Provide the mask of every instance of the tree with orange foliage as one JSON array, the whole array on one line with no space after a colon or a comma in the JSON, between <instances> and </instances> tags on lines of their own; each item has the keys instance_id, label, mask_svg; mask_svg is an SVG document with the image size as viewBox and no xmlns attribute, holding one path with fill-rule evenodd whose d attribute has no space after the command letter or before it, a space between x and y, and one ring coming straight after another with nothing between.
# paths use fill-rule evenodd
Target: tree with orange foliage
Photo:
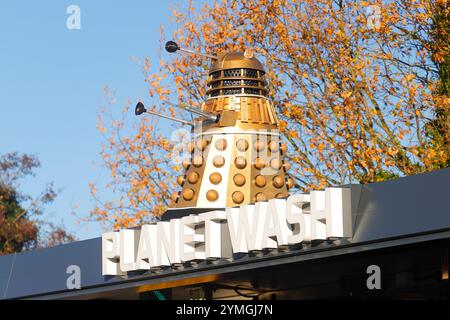
<instances>
[{"instance_id":1,"label":"tree with orange foliage","mask_svg":"<svg viewBox=\"0 0 450 320\"><path fill-rule=\"evenodd\" d=\"M266 65L272 100L282 121L281 130L289 149L288 153L296 186L299 190L321 189L327 186L351 183L368 183L430 171L449 166L450 153L449 42L449 4L443 0L368 1L338 0L250 0L246 1L214 1L195 5L192 1L185 7L178 7L172 12L178 29L171 37L183 47L202 48L209 54L253 47L257 56ZM100 128L107 137L101 156L112 177L110 186L119 192L119 201L102 203L91 213L94 218L121 227L139 224L159 216L169 204L169 195L175 190L174 177L182 169L170 159L173 145L166 135L158 134L160 128L156 118L141 119L133 133L126 135L125 118L106 123L103 113ZM168 101L197 107L204 101L208 63L201 57L181 55L162 58L157 73L150 73L150 63L146 60L143 66L150 99L158 111L183 116L169 106Z\"/></svg>"}]
</instances>

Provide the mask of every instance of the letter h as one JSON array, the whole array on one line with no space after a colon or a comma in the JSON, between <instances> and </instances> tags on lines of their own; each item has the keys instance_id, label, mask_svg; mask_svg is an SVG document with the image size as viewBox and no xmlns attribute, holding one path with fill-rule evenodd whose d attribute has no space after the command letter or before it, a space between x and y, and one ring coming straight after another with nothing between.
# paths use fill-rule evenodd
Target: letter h
<instances>
[{"instance_id":1,"label":"letter h","mask_svg":"<svg viewBox=\"0 0 450 320\"><path fill-rule=\"evenodd\" d=\"M311 230L312 240L315 240L333 238L352 237L352 226L351 203L351 190L347 188L326 188L325 191L311 191Z\"/></svg>"}]
</instances>

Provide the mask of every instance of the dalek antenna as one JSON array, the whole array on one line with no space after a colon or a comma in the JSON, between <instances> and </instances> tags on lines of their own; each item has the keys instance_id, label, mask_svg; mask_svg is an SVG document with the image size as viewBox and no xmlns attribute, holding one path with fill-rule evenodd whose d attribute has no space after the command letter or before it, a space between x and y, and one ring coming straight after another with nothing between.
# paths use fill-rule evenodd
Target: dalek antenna
<instances>
[{"instance_id":1,"label":"dalek antenna","mask_svg":"<svg viewBox=\"0 0 450 320\"><path fill-rule=\"evenodd\" d=\"M165 47L166 51L170 53L175 53L173 52L180 51L187 52L187 53L201 56L215 60L219 59L217 57L217 56L207 54L198 52L185 48L180 47L176 42L172 41L168 41L167 43L166 41Z\"/></svg>"}]
</instances>

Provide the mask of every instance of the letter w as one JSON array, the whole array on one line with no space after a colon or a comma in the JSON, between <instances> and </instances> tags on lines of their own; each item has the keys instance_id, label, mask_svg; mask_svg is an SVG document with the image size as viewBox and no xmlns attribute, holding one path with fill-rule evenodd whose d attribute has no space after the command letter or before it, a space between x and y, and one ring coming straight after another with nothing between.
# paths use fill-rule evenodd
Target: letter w
<instances>
[{"instance_id":1,"label":"letter w","mask_svg":"<svg viewBox=\"0 0 450 320\"><path fill-rule=\"evenodd\" d=\"M235 208L226 208L227 219L233 251L235 253L246 253L252 250L261 250L262 229L260 225L260 221L264 221L264 219L259 219L258 210L255 209L255 205L246 205Z\"/></svg>"}]
</instances>

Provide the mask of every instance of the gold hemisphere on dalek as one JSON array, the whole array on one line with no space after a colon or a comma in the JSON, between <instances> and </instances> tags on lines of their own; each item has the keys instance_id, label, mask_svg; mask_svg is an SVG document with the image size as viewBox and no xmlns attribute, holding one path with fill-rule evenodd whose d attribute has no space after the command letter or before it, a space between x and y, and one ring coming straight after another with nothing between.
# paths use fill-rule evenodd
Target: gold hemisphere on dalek
<instances>
[{"instance_id":1,"label":"gold hemisphere on dalek","mask_svg":"<svg viewBox=\"0 0 450 320\"><path fill-rule=\"evenodd\" d=\"M254 57L253 52L249 50L245 52L233 52L221 53L216 56L201 54L211 59L212 63L208 74L206 95L205 100L200 109L190 111L201 115L193 124L194 141L189 144L190 157L183 162L184 174L176 180L182 189L174 195L175 205L173 209L192 208L221 208L237 206L288 196L289 188L293 187L293 180L286 175L290 164L285 160L287 148L280 140L279 123L274 107L268 96L268 88L262 63ZM180 50L192 53L190 50L179 48L177 44L169 41L166 45L167 51L172 52ZM197 128L199 123L202 129Z\"/></svg>"}]
</instances>

